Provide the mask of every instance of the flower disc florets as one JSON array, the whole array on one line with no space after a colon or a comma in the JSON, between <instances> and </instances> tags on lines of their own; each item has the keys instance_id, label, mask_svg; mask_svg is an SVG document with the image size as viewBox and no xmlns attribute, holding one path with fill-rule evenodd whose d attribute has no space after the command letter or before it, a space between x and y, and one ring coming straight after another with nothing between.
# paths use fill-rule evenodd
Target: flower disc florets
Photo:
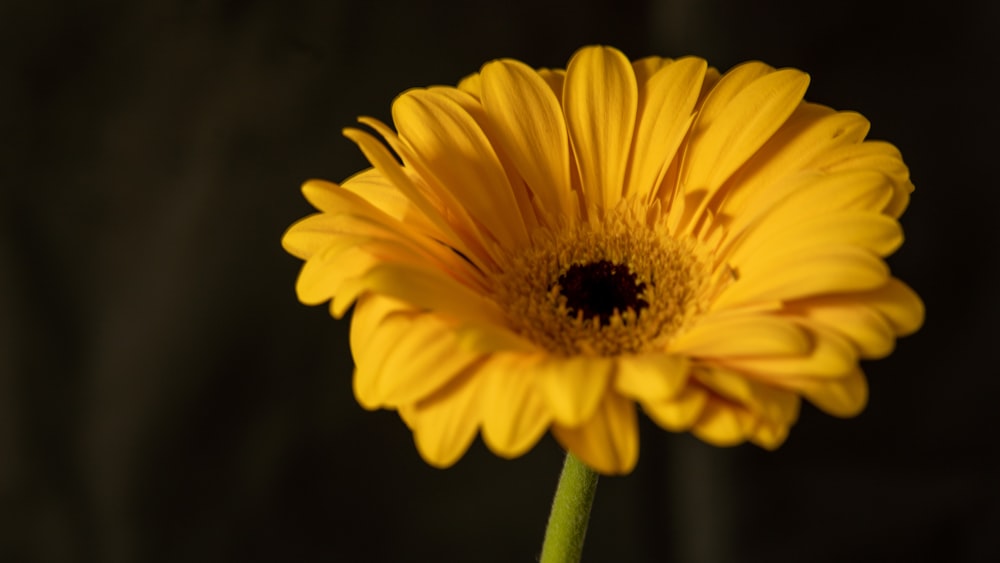
<instances>
[{"instance_id":1,"label":"flower disc florets","mask_svg":"<svg viewBox=\"0 0 1000 563\"><path fill-rule=\"evenodd\" d=\"M516 331L552 353L567 356L582 354L608 356L639 353L664 347L672 335L699 312L704 305L702 295L707 278L705 267L696 256L692 241L683 242L672 238L659 223L649 224L642 215L629 210L608 212L599 218L573 226L535 231L530 247L509 254L502 263L503 272L494 283L496 297Z\"/></svg>"}]
</instances>

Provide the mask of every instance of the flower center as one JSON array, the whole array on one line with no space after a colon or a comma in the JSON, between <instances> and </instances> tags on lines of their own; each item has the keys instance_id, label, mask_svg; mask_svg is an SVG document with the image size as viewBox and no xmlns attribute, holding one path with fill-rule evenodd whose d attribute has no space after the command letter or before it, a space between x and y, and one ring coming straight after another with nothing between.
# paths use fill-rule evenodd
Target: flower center
<instances>
[{"instance_id":1,"label":"flower center","mask_svg":"<svg viewBox=\"0 0 1000 563\"><path fill-rule=\"evenodd\" d=\"M532 235L532 244L527 248L514 249L501 261L502 272L494 279L493 295L506 313L511 328L544 349L559 355L593 355L608 356L637 353L664 348L671 337L703 309L708 275L704 260L697 254L694 242L672 238L661 221L648 219L644 208L624 206L601 216L556 229L540 228Z\"/></svg>"},{"instance_id":2,"label":"flower center","mask_svg":"<svg viewBox=\"0 0 1000 563\"><path fill-rule=\"evenodd\" d=\"M574 264L563 274L559 276L558 281L562 295L566 297L566 305L570 316L576 316L580 311L584 318L599 317L601 325L609 325L612 314L625 312L630 309L637 313L648 306L647 302L639 297L647 284L638 282L635 275L626 266L605 260L582 265Z\"/></svg>"}]
</instances>

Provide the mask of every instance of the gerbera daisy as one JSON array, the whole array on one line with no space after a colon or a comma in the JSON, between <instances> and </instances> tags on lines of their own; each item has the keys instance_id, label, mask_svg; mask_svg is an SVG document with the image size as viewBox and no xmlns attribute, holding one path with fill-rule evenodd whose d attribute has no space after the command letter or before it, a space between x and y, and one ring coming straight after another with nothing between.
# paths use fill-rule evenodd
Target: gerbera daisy
<instances>
[{"instance_id":1,"label":"gerbera daisy","mask_svg":"<svg viewBox=\"0 0 1000 563\"><path fill-rule=\"evenodd\" d=\"M366 409L396 409L413 432L418 450L431 465L449 467L465 452L478 433L497 455L515 458L530 449L547 431L584 463L604 474L629 473L638 459L638 410L669 431L689 431L710 444L731 445L749 441L769 449L782 444L804 398L831 415L850 417L865 407L868 389L858 361L888 355L897 337L913 332L922 324L923 306L913 291L891 275L883 259L904 240L898 221L913 188L898 151L891 144L865 140L869 125L863 116L803 101L808 75L751 61L721 75L700 58L630 60L612 47L587 47L575 53L565 70L534 69L514 60L492 61L454 87L435 87L406 91L392 103L394 129L372 118L359 119L383 140L362 129L345 129L373 166L338 184L313 179L303 186L304 194L319 211L292 226L282 240L286 250L305 261L297 285L298 298L309 305L327 302L338 319L354 306L351 330L355 396Z\"/></svg>"}]
</instances>

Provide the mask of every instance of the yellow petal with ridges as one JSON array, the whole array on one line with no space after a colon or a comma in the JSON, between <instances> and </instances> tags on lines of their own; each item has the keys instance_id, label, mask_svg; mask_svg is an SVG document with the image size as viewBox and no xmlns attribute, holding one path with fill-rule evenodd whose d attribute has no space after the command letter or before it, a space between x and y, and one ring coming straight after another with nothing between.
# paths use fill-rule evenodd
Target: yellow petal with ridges
<instances>
[{"instance_id":1,"label":"yellow petal with ridges","mask_svg":"<svg viewBox=\"0 0 1000 563\"><path fill-rule=\"evenodd\" d=\"M490 145L501 165L514 198L520 218L528 232L533 232L539 225L536 209L532 201L532 196L525 182L513 161L504 151L497 141L499 136L494 127L480 101L469 94L457 89L445 87L432 87L427 91L446 97L459 104L475 121L489 139Z\"/></svg>"},{"instance_id":2,"label":"yellow petal with ridges","mask_svg":"<svg viewBox=\"0 0 1000 563\"><path fill-rule=\"evenodd\" d=\"M410 91L397 98L392 107L393 117L401 138L422 161L442 188L451 192L462 203L473 218L487 227L492 235L504 246L515 246L527 243L528 233L506 174L489 140L471 115L451 98L432 91L419 89Z\"/></svg>"},{"instance_id":3,"label":"yellow petal with ridges","mask_svg":"<svg viewBox=\"0 0 1000 563\"><path fill-rule=\"evenodd\" d=\"M381 368L387 357L386 351L396 345L402 332L412 323L415 314L396 312L386 315L378 321L377 330L370 330L367 339L352 338L352 354L356 367L354 373L354 390L356 399L365 408L371 410L386 406L379 379L385 372Z\"/></svg>"},{"instance_id":4,"label":"yellow petal with ridges","mask_svg":"<svg viewBox=\"0 0 1000 563\"><path fill-rule=\"evenodd\" d=\"M507 326L501 325L465 322L454 329L459 339L459 344L463 349L480 353L505 352L522 352L530 354L540 352L539 346Z\"/></svg>"},{"instance_id":5,"label":"yellow petal with ridges","mask_svg":"<svg viewBox=\"0 0 1000 563\"><path fill-rule=\"evenodd\" d=\"M331 245L333 231L328 226L332 220L332 215L324 213L318 213L303 218L292 225L282 238L282 247L291 254L301 259L308 259L320 252L325 248Z\"/></svg>"},{"instance_id":6,"label":"yellow petal with ridges","mask_svg":"<svg viewBox=\"0 0 1000 563\"><path fill-rule=\"evenodd\" d=\"M798 415L800 402L798 397L793 393L752 379L741 373L721 368L708 367L694 371L694 378L721 396L740 404L746 409L774 423L788 425L795 421Z\"/></svg>"},{"instance_id":7,"label":"yellow petal with ridges","mask_svg":"<svg viewBox=\"0 0 1000 563\"><path fill-rule=\"evenodd\" d=\"M751 61L734 66L724 74L720 76L717 70L709 68L706 74L706 80L699 98L698 117L693 128L693 136L699 136L712 126L737 96L751 84L763 77L776 71L773 67L757 61Z\"/></svg>"},{"instance_id":8,"label":"yellow petal with ridges","mask_svg":"<svg viewBox=\"0 0 1000 563\"><path fill-rule=\"evenodd\" d=\"M400 332L415 317L416 313L387 304L396 302L389 300L373 305L365 305L361 318L365 321L360 321L357 314L352 317L351 337L351 352L356 366L353 378L353 388L356 399L365 409L372 410L385 406L379 383L379 379L382 373L381 367L386 357L385 351L394 346L399 337ZM363 308L359 303L359 310Z\"/></svg>"},{"instance_id":9,"label":"yellow petal with ridges","mask_svg":"<svg viewBox=\"0 0 1000 563\"><path fill-rule=\"evenodd\" d=\"M302 192L307 201L320 211L331 212L344 212L340 207L340 198L336 197L337 191L340 187L338 184L323 180L313 179L305 182L302 186ZM371 172L373 168L365 172Z\"/></svg>"},{"instance_id":10,"label":"yellow petal with ridges","mask_svg":"<svg viewBox=\"0 0 1000 563\"><path fill-rule=\"evenodd\" d=\"M480 73L473 73L458 82L457 89L470 95L477 99L481 99L482 81Z\"/></svg>"},{"instance_id":11,"label":"yellow petal with ridges","mask_svg":"<svg viewBox=\"0 0 1000 563\"><path fill-rule=\"evenodd\" d=\"M538 74L546 83L551 89L557 100L561 100L563 88L565 81L566 72L562 69L548 69L544 68L538 70Z\"/></svg>"},{"instance_id":12,"label":"yellow petal with ridges","mask_svg":"<svg viewBox=\"0 0 1000 563\"><path fill-rule=\"evenodd\" d=\"M813 326L814 342L812 350L807 354L800 356L750 357L718 358L713 362L738 372L744 372L760 381L774 383L779 386L786 377L823 377L833 379L844 376L856 367L858 356L857 352L848 340L830 331Z\"/></svg>"},{"instance_id":13,"label":"yellow petal with ridges","mask_svg":"<svg viewBox=\"0 0 1000 563\"><path fill-rule=\"evenodd\" d=\"M708 357L713 358L737 356L761 356L799 354L807 353L811 347L811 342L806 333L792 321L765 314L745 315L717 315L706 315L700 319L689 329L676 336L670 343L671 353L695 357Z\"/></svg>"},{"instance_id":14,"label":"yellow petal with ridges","mask_svg":"<svg viewBox=\"0 0 1000 563\"><path fill-rule=\"evenodd\" d=\"M503 60L486 64L482 70L482 104L497 136L496 140L512 161L534 195L550 213L567 213L571 211L573 198L570 176L570 152L565 123L558 100L550 87L534 70L520 62Z\"/></svg>"},{"instance_id":15,"label":"yellow petal with ridges","mask_svg":"<svg viewBox=\"0 0 1000 563\"><path fill-rule=\"evenodd\" d=\"M896 335L892 326L886 318L874 309L859 303L849 303L837 304L821 297L816 299L808 299L797 302L786 310L802 316L812 323L817 323L828 329L841 334L855 345L861 357L867 359L881 358L889 354L894 349Z\"/></svg>"},{"instance_id":16,"label":"yellow petal with ridges","mask_svg":"<svg viewBox=\"0 0 1000 563\"><path fill-rule=\"evenodd\" d=\"M474 439L480 423L482 379L472 374L454 380L447 386L430 397L412 407L412 411L407 417L413 431L418 451L426 462L435 467L444 468L451 466L464 454Z\"/></svg>"},{"instance_id":17,"label":"yellow petal with ridges","mask_svg":"<svg viewBox=\"0 0 1000 563\"><path fill-rule=\"evenodd\" d=\"M778 248L783 253L811 250L826 246L848 244L862 248L882 257L887 256L896 250L903 241L903 233L898 221L893 218L870 211L836 211L816 217L796 217L789 213L771 217L760 225L728 258L734 263L741 263L751 260L754 254Z\"/></svg>"},{"instance_id":18,"label":"yellow petal with ridges","mask_svg":"<svg viewBox=\"0 0 1000 563\"><path fill-rule=\"evenodd\" d=\"M528 356L520 354L497 354L491 358L480 368L479 377L484 378L483 403L483 438L488 447L497 454L509 458L520 456L538 441L552 422L552 417L536 386L529 366L538 361L538 356Z\"/></svg>"},{"instance_id":19,"label":"yellow petal with ridges","mask_svg":"<svg viewBox=\"0 0 1000 563\"><path fill-rule=\"evenodd\" d=\"M427 218L453 246L469 256L477 255L477 247L466 244L466 240L459 236L454 228L416 186L409 176L384 146L368 133L357 129L348 128L343 131L344 135L357 144L371 164L400 190Z\"/></svg>"},{"instance_id":20,"label":"yellow petal with ridges","mask_svg":"<svg viewBox=\"0 0 1000 563\"><path fill-rule=\"evenodd\" d=\"M676 432L681 432L689 429L698 419L708 400L708 392L699 386L689 385L673 398L664 400L646 399L639 400L643 409L651 419L664 429Z\"/></svg>"},{"instance_id":21,"label":"yellow petal with ridges","mask_svg":"<svg viewBox=\"0 0 1000 563\"><path fill-rule=\"evenodd\" d=\"M726 403L711 396L703 408L699 418L692 428L692 433L700 439L710 444L721 447L729 447L745 442L748 433L746 421L740 418L746 418L746 412L740 413L740 407Z\"/></svg>"},{"instance_id":22,"label":"yellow petal with ridges","mask_svg":"<svg viewBox=\"0 0 1000 563\"><path fill-rule=\"evenodd\" d=\"M419 401L443 386L480 359L478 355L457 349L454 334L450 332L449 327L431 315L424 314L413 318L395 316L388 318L378 332L393 333L393 339L384 346L368 346L366 355L354 357L358 364L369 363L377 365L376 372L372 376L377 382L373 390L379 403L390 408Z\"/></svg>"},{"instance_id":23,"label":"yellow petal with ridges","mask_svg":"<svg viewBox=\"0 0 1000 563\"><path fill-rule=\"evenodd\" d=\"M868 396L868 383L861 369L855 369L845 377L834 379L801 378L789 380L787 383L803 394L805 398L825 412L834 416L847 418L855 416L861 412L867 404Z\"/></svg>"},{"instance_id":24,"label":"yellow petal with ridges","mask_svg":"<svg viewBox=\"0 0 1000 563\"><path fill-rule=\"evenodd\" d=\"M915 332L924 323L925 311L924 304L917 294L908 286L897 278L890 278L886 284L871 291L854 296L866 304L874 308L890 322L897 336L906 336Z\"/></svg>"},{"instance_id":25,"label":"yellow petal with ridges","mask_svg":"<svg viewBox=\"0 0 1000 563\"><path fill-rule=\"evenodd\" d=\"M341 235L331 238L333 242L306 261L295 287L303 303L319 304L333 297L331 312L339 318L357 297L367 289L365 278L375 267L408 268L429 272L431 276L441 276L462 288L464 292L482 290L481 272L452 252L444 252L442 247L421 248L416 240L386 239ZM492 303L479 296L477 302Z\"/></svg>"},{"instance_id":26,"label":"yellow petal with ridges","mask_svg":"<svg viewBox=\"0 0 1000 563\"><path fill-rule=\"evenodd\" d=\"M537 385L554 418L559 424L572 427L581 424L592 416L602 397L606 395L615 372L616 359L607 357L574 356L576 357L552 357L540 362L532 368Z\"/></svg>"},{"instance_id":27,"label":"yellow petal with ridges","mask_svg":"<svg viewBox=\"0 0 1000 563\"><path fill-rule=\"evenodd\" d=\"M385 178L378 170L371 168L349 178L341 184L341 188L360 197L387 215L421 232L436 232L436 229L424 214L394 185ZM337 208L325 211L336 212Z\"/></svg>"},{"instance_id":28,"label":"yellow petal with ridges","mask_svg":"<svg viewBox=\"0 0 1000 563\"><path fill-rule=\"evenodd\" d=\"M693 112L707 66L703 59L685 58L663 67L647 81L640 81L639 90L638 116L625 196L636 195L652 197L688 131L693 118Z\"/></svg>"},{"instance_id":29,"label":"yellow petal with ridges","mask_svg":"<svg viewBox=\"0 0 1000 563\"><path fill-rule=\"evenodd\" d=\"M727 194L725 202L720 208L720 214L735 215L741 213L743 199L753 194L766 193L775 184L790 176L805 170L818 169L812 162L841 147L859 144L869 129L869 122L862 116L853 112L837 112L827 107L816 104L802 103L785 123L729 180L731 188Z\"/></svg>"},{"instance_id":30,"label":"yellow petal with ridges","mask_svg":"<svg viewBox=\"0 0 1000 563\"><path fill-rule=\"evenodd\" d=\"M334 297L341 289L345 281L363 275L377 264L377 260L368 253L358 248L356 240L348 237L339 237L307 260L301 270L295 286L296 294L301 302L308 305L320 304Z\"/></svg>"},{"instance_id":31,"label":"yellow petal with ridges","mask_svg":"<svg viewBox=\"0 0 1000 563\"><path fill-rule=\"evenodd\" d=\"M765 256L748 260L744 263L733 263L739 273L739 280L728 287L712 305L713 311L740 305L773 300L789 300L821 294L874 289L885 283L889 275L888 268L880 258L869 251L851 246L827 246L813 251Z\"/></svg>"},{"instance_id":32,"label":"yellow petal with ridges","mask_svg":"<svg viewBox=\"0 0 1000 563\"><path fill-rule=\"evenodd\" d=\"M343 294L356 297L364 292L369 291L402 300L419 308L433 311L455 318L469 321L501 324L505 322L504 314L495 303L476 291L459 283L435 270L416 266L381 262L360 277L347 280L340 289Z\"/></svg>"},{"instance_id":33,"label":"yellow petal with ridges","mask_svg":"<svg viewBox=\"0 0 1000 563\"><path fill-rule=\"evenodd\" d=\"M734 217L728 228L729 237L725 253L730 254L741 245L751 244L756 228L771 222L782 222L797 221L838 212L877 212L892 198L892 188L887 176L875 171L846 171L840 173L828 174L806 173L791 177L746 200L740 214Z\"/></svg>"},{"instance_id":34,"label":"yellow petal with ridges","mask_svg":"<svg viewBox=\"0 0 1000 563\"><path fill-rule=\"evenodd\" d=\"M889 178L893 188L892 195L883 208L884 212L890 216L898 218L906 207L914 187L910 180L908 167L904 163L897 148L889 143L878 141L868 141L861 144L843 147L839 150L823 154L821 159L817 159L815 166L823 170L834 173L844 171L867 170L877 170Z\"/></svg>"},{"instance_id":35,"label":"yellow petal with ridges","mask_svg":"<svg viewBox=\"0 0 1000 563\"><path fill-rule=\"evenodd\" d=\"M609 392L591 418L579 426L569 427L559 424L553 425L553 434L562 445L584 463L600 473L611 475L625 474L633 469L638 458L638 421L634 402Z\"/></svg>"},{"instance_id":36,"label":"yellow petal with ridges","mask_svg":"<svg viewBox=\"0 0 1000 563\"><path fill-rule=\"evenodd\" d=\"M367 347L384 320L391 315L414 315L418 312L405 302L379 295L369 294L357 300L350 323L350 344L352 352L355 357Z\"/></svg>"},{"instance_id":37,"label":"yellow petal with ridges","mask_svg":"<svg viewBox=\"0 0 1000 563\"><path fill-rule=\"evenodd\" d=\"M658 71L664 67L673 63L672 59L653 56L638 59L632 62L633 71L636 77L636 81L641 91L643 85Z\"/></svg>"},{"instance_id":38,"label":"yellow petal with ridges","mask_svg":"<svg viewBox=\"0 0 1000 563\"><path fill-rule=\"evenodd\" d=\"M681 175L681 181L688 191L705 190L711 195L770 138L800 104L809 82L809 76L791 68L773 72L760 77L749 84L736 95L709 126L691 141L685 159L685 168Z\"/></svg>"},{"instance_id":39,"label":"yellow petal with ridges","mask_svg":"<svg viewBox=\"0 0 1000 563\"><path fill-rule=\"evenodd\" d=\"M768 450L775 450L784 443L789 433L790 425L775 423L764 420L761 420L751 432L748 439L759 446Z\"/></svg>"},{"instance_id":40,"label":"yellow petal with ridges","mask_svg":"<svg viewBox=\"0 0 1000 563\"><path fill-rule=\"evenodd\" d=\"M622 197L637 109L638 92L634 73L629 62L621 52L607 47L592 47L579 50L569 62L563 92L563 108L574 154L576 159L584 198L589 202L606 209L614 206Z\"/></svg>"},{"instance_id":41,"label":"yellow petal with ridges","mask_svg":"<svg viewBox=\"0 0 1000 563\"><path fill-rule=\"evenodd\" d=\"M690 363L689 359L683 356L663 353L652 352L643 354L621 356L619 360L617 374L614 380L614 389L623 395L638 400L665 401L673 398L684 389L687 382Z\"/></svg>"}]
</instances>

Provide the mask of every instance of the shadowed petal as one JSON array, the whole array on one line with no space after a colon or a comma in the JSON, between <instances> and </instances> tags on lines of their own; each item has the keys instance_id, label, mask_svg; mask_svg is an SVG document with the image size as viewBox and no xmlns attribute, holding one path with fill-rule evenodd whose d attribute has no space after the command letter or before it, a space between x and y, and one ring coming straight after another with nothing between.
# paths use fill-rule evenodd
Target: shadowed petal
<instances>
[{"instance_id":1,"label":"shadowed petal","mask_svg":"<svg viewBox=\"0 0 1000 563\"><path fill-rule=\"evenodd\" d=\"M568 427L557 424L553 426L553 433L562 445L590 467L603 474L625 474L632 470L638 458L638 422L634 403L613 393L606 395L600 406L591 418L579 426Z\"/></svg>"},{"instance_id":2,"label":"shadowed petal","mask_svg":"<svg viewBox=\"0 0 1000 563\"><path fill-rule=\"evenodd\" d=\"M490 400L484 401L483 416L483 438L492 451L509 458L520 456L537 442L551 423L552 417L537 388L529 365L537 361L538 357L509 354L502 354L494 357L481 367L481 377L485 378L484 393Z\"/></svg>"},{"instance_id":3,"label":"shadowed petal","mask_svg":"<svg viewBox=\"0 0 1000 563\"><path fill-rule=\"evenodd\" d=\"M484 65L481 75L483 106L497 136L497 140L537 198L550 213L568 213L573 206L570 176L570 152L565 122L557 99L549 85L532 69L517 61L501 60Z\"/></svg>"},{"instance_id":4,"label":"shadowed petal","mask_svg":"<svg viewBox=\"0 0 1000 563\"><path fill-rule=\"evenodd\" d=\"M569 63L563 91L563 107L585 199L606 208L613 207L622 196L631 143L636 117L638 94L635 76L629 62L620 51L604 47L594 47L579 50Z\"/></svg>"}]
</instances>

